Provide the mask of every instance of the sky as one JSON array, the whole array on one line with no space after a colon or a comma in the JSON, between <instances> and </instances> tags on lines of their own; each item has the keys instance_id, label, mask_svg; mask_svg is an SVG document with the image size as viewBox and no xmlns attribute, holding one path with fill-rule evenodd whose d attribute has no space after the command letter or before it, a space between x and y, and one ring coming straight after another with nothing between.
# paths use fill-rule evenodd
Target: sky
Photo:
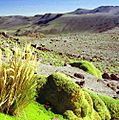
<instances>
[{"instance_id":1,"label":"sky","mask_svg":"<svg viewBox=\"0 0 119 120\"><path fill-rule=\"evenodd\" d=\"M78 8L83 8L92 9L100 6L111 5L115 6L119 6L119 0L0 0L0 16L17 15L21 15L30 16L38 14L53 13L59 13L70 12L76 10Z\"/></svg>"}]
</instances>

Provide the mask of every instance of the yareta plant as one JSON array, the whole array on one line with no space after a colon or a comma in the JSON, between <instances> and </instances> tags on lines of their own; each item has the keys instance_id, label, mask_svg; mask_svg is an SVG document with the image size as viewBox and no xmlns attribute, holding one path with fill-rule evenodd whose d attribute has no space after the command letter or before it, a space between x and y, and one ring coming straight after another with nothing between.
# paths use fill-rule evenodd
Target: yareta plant
<instances>
[{"instance_id":1,"label":"yareta plant","mask_svg":"<svg viewBox=\"0 0 119 120\"><path fill-rule=\"evenodd\" d=\"M97 69L91 62L84 60L80 61L78 61L70 63L71 66L77 67L95 76L99 78L102 78L102 72L101 74L100 70Z\"/></svg>"},{"instance_id":2,"label":"yareta plant","mask_svg":"<svg viewBox=\"0 0 119 120\"><path fill-rule=\"evenodd\" d=\"M8 52L4 52L0 50L0 112L2 112L6 114L14 115L19 114L20 111L32 101L34 100L34 98L36 91L36 81L35 83L36 76L34 73L36 69L37 65L36 57L35 56L29 45L20 50L18 47L16 47L14 48L14 52L9 49Z\"/></svg>"}]
</instances>

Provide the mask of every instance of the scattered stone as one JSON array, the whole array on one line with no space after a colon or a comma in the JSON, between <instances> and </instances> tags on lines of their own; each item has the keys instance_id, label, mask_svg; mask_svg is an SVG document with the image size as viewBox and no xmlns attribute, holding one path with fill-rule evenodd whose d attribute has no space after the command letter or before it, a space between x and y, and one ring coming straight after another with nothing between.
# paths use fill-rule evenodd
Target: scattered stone
<instances>
[{"instance_id":1,"label":"scattered stone","mask_svg":"<svg viewBox=\"0 0 119 120\"><path fill-rule=\"evenodd\" d=\"M1 35L6 38L10 38L9 37L5 32L0 32L0 36Z\"/></svg>"},{"instance_id":2,"label":"scattered stone","mask_svg":"<svg viewBox=\"0 0 119 120\"><path fill-rule=\"evenodd\" d=\"M112 80L118 80L119 82L119 76L115 74L112 74L110 75Z\"/></svg>"},{"instance_id":3,"label":"scattered stone","mask_svg":"<svg viewBox=\"0 0 119 120\"><path fill-rule=\"evenodd\" d=\"M64 66L67 66L67 64L68 63L64 62Z\"/></svg>"},{"instance_id":4,"label":"scattered stone","mask_svg":"<svg viewBox=\"0 0 119 120\"><path fill-rule=\"evenodd\" d=\"M81 88L84 87L85 81L76 81L75 83L79 85Z\"/></svg>"},{"instance_id":5,"label":"scattered stone","mask_svg":"<svg viewBox=\"0 0 119 120\"><path fill-rule=\"evenodd\" d=\"M119 91L115 92L118 94L119 94Z\"/></svg>"},{"instance_id":6,"label":"scattered stone","mask_svg":"<svg viewBox=\"0 0 119 120\"><path fill-rule=\"evenodd\" d=\"M37 46L37 44L31 44L32 47L36 48Z\"/></svg>"},{"instance_id":7,"label":"scattered stone","mask_svg":"<svg viewBox=\"0 0 119 120\"><path fill-rule=\"evenodd\" d=\"M45 47L45 44L41 44L42 47Z\"/></svg>"},{"instance_id":8,"label":"scattered stone","mask_svg":"<svg viewBox=\"0 0 119 120\"><path fill-rule=\"evenodd\" d=\"M57 53L60 55L63 55L63 53L61 52Z\"/></svg>"},{"instance_id":9,"label":"scattered stone","mask_svg":"<svg viewBox=\"0 0 119 120\"><path fill-rule=\"evenodd\" d=\"M78 73L74 73L74 76L78 78L84 79L85 78L83 74Z\"/></svg>"},{"instance_id":10,"label":"scattered stone","mask_svg":"<svg viewBox=\"0 0 119 120\"><path fill-rule=\"evenodd\" d=\"M117 89L119 89L119 85L117 85Z\"/></svg>"},{"instance_id":11,"label":"scattered stone","mask_svg":"<svg viewBox=\"0 0 119 120\"><path fill-rule=\"evenodd\" d=\"M105 72L102 76L102 78L107 79L111 79L110 75L109 74Z\"/></svg>"},{"instance_id":12,"label":"scattered stone","mask_svg":"<svg viewBox=\"0 0 119 120\"><path fill-rule=\"evenodd\" d=\"M115 91L117 90L117 86L113 83L106 83L108 84L106 85Z\"/></svg>"}]
</instances>

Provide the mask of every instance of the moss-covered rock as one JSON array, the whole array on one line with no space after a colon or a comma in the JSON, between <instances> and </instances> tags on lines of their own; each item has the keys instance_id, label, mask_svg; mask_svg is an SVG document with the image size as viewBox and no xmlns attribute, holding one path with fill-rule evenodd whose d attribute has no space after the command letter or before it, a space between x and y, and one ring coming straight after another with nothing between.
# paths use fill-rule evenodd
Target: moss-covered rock
<instances>
[{"instance_id":1,"label":"moss-covered rock","mask_svg":"<svg viewBox=\"0 0 119 120\"><path fill-rule=\"evenodd\" d=\"M48 101L51 105L52 107L55 111L56 112L67 115L70 113L72 113L73 114L69 114L77 120L94 120L96 119L94 118L99 118L95 120L101 120L98 114L96 114L96 112L93 108L93 102L89 94L78 86L75 82L73 82L71 78L62 73L55 73L51 75L47 78L47 79L43 87L43 88L40 89L39 99L37 99L41 102L43 99L44 103ZM69 110L71 111L66 111ZM66 116L68 117L70 116ZM76 118L77 116L77 119Z\"/></svg>"},{"instance_id":2,"label":"moss-covered rock","mask_svg":"<svg viewBox=\"0 0 119 120\"><path fill-rule=\"evenodd\" d=\"M104 102L102 100L98 95L88 90L86 90L89 94L92 99L93 103L93 107L97 113L98 113L101 118L101 120L110 120L111 118L110 113Z\"/></svg>"},{"instance_id":3,"label":"moss-covered rock","mask_svg":"<svg viewBox=\"0 0 119 120\"><path fill-rule=\"evenodd\" d=\"M46 84L47 80L47 76L43 75L38 75L37 78L37 89L36 87L37 91L37 96L36 100L39 101L41 102L39 103L44 103L45 99L44 96L44 92L43 91L44 87ZM40 97L40 101L39 99Z\"/></svg>"},{"instance_id":4,"label":"moss-covered rock","mask_svg":"<svg viewBox=\"0 0 119 120\"><path fill-rule=\"evenodd\" d=\"M40 89L44 87L42 86L45 85L47 81L47 76L43 75L38 75L37 78L37 91L39 94L40 91L38 90L42 90Z\"/></svg>"},{"instance_id":5,"label":"moss-covered rock","mask_svg":"<svg viewBox=\"0 0 119 120\"><path fill-rule=\"evenodd\" d=\"M119 100L116 100L110 97L102 96L98 95L95 93L89 90L84 89L79 86L69 77L62 73L55 73L47 77L45 76L40 76L39 81L41 82L37 82L40 84L38 88L39 93L38 98L39 102L49 102L51 105L51 107L55 112L63 114L68 120L104 120L119 119Z\"/></svg>"},{"instance_id":6,"label":"moss-covered rock","mask_svg":"<svg viewBox=\"0 0 119 120\"><path fill-rule=\"evenodd\" d=\"M97 69L91 62L85 61L76 61L78 62L73 62L69 64L72 66L77 67L95 76L99 78L102 78L102 74L101 74L100 70Z\"/></svg>"},{"instance_id":7,"label":"moss-covered rock","mask_svg":"<svg viewBox=\"0 0 119 120\"><path fill-rule=\"evenodd\" d=\"M107 107L110 112L111 116L111 118L115 120L119 120L119 100L118 99L114 99L108 96L100 96L100 97Z\"/></svg>"}]
</instances>

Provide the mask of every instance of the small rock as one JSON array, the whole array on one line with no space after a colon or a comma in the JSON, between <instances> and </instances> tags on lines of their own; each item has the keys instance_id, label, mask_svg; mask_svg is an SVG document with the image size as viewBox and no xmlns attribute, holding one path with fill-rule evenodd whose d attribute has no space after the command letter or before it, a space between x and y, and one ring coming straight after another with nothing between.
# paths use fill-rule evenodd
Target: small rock
<instances>
[{"instance_id":1,"label":"small rock","mask_svg":"<svg viewBox=\"0 0 119 120\"><path fill-rule=\"evenodd\" d=\"M107 86L111 88L112 90L116 91L117 90L117 86L115 84L111 83L107 83Z\"/></svg>"},{"instance_id":2,"label":"small rock","mask_svg":"<svg viewBox=\"0 0 119 120\"><path fill-rule=\"evenodd\" d=\"M31 44L32 47L36 48L37 46L37 44Z\"/></svg>"},{"instance_id":3,"label":"small rock","mask_svg":"<svg viewBox=\"0 0 119 120\"><path fill-rule=\"evenodd\" d=\"M64 66L67 66L67 63L65 61Z\"/></svg>"},{"instance_id":4,"label":"small rock","mask_svg":"<svg viewBox=\"0 0 119 120\"><path fill-rule=\"evenodd\" d=\"M102 76L102 78L107 79L111 79L110 75L108 73L104 73Z\"/></svg>"},{"instance_id":5,"label":"small rock","mask_svg":"<svg viewBox=\"0 0 119 120\"><path fill-rule=\"evenodd\" d=\"M78 73L74 73L74 76L78 78L84 79L85 78L83 74Z\"/></svg>"},{"instance_id":6,"label":"small rock","mask_svg":"<svg viewBox=\"0 0 119 120\"><path fill-rule=\"evenodd\" d=\"M115 92L118 94L119 94L119 91Z\"/></svg>"},{"instance_id":7,"label":"small rock","mask_svg":"<svg viewBox=\"0 0 119 120\"><path fill-rule=\"evenodd\" d=\"M81 88L84 86L85 82L86 81L77 81L74 83L78 84Z\"/></svg>"},{"instance_id":8,"label":"small rock","mask_svg":"<svg viewBox=\"0 0 119 120\"><path fill-rule=\"evenodd\" d=\"M117 85L117 89L119 89L119 85Z\"/></svg>"},{"instance_id":9,"label":"small rock","mask_svg":"<svg viewBox=\"0 0 119 120\"><path fill-rule=\"evenodd\" d=\"M118 80L119 82L119 76L114 74L112 74L110 75L112 80Z\"/></svg>"}]
</instances>

